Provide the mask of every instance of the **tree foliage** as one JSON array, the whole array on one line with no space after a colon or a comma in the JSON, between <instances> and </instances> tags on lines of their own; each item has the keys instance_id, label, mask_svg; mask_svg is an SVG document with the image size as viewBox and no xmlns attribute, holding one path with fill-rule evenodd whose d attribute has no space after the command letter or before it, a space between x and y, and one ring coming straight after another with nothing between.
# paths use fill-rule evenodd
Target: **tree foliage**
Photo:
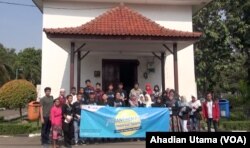
<instances>
[{"instance_id":1,"label":"tree foliage","mask_svg":"<svg viewBox=\"0 0 250 148\"><path fill-rule=\"evenodd\" d=\"M41 72L41 50L37 50L33 48L26 48L18 53L17 59L15 64L16 64L15 66L23 69L22 75L26 80L30 81L34 84L40 84Z\"/></svg>"},{"instance_id":2,"label":"tree foliage","mask_svg":"<svg viewBox=\"0 0 250 148\"><path fill-rule=\"evenodd\" d=\"M22 114L21 109L31 101L36 99L37 94L36 93L36 89L34 85L28 81L24 80L13 80L4 84L0 89L0 106L3 107L11 109L14 109L19 108L20 110L20 114L22 117Z\"/></svg>"},{"instance_id":3,"label":"tree foliage","mask_svg":"<svg viewBox=\"0 0 250 148\"><path fill-rule=\"evenodd\" d=\"M17 53L15 49L11 49L4 47L1 43L0 46L0 86L1 86L5 83L16 78L16 75L18 79L20 78L25 79L31 82L35 85L40 84L41 74L41 50L39 49L31 48L27 48ZM20 72L19 69L23 69Z\"/></svg>"},{"instance_id":4,"label":"tree foliage","mask_svg":"<svg viewBox=\"0 0 250 148\"><path fill-rule=\"evenodd\" d=\"M232 48L239 52L240 52L246 56L246 60L244 64L244 66L246 69L248 74L248 78L247 79L248 85L250 85L250 0L225 0L223 1L225 13L226 20L225 18L225 23L230 33L230 44Z\"/></svg>"},{"instance_id":5,"label":"tree foliage","mask_svg":"<svg viewBox=\"0 0 250 148\"><path fill-rule=\"evenodd\" d=\"M0 45L0 86L4 84L5 82L10 80L14 78L15 75L13 70L13 66L15 62L16 56L17 56L14 49L10 49L6 48L1 44Z\"/></svg>"},{"instance_id":6,"label":"tree foliage","mask_svg":"<svg viewBox=\"0 0 250 148\"><path fill-rule=\"evenodd\" d=\"M198 12L193 18L194 24L194 30L199 31L204 33L196 46L195 55L196 72L197 80L198 87L201 94L203 94L209 90L213 90L218 93L228 91L234 92L239 89L239 85L240 81L250 81L250 79L247 79L250 75L248 70L250 69L248 63L250 56L246 53L250 51L249 50L248 42L249 38L249 28L249 19L245 17L249 17L249 0L241 0L237 1L233 0L214 0L205 7Z\"/></svg>"}]
</instances>

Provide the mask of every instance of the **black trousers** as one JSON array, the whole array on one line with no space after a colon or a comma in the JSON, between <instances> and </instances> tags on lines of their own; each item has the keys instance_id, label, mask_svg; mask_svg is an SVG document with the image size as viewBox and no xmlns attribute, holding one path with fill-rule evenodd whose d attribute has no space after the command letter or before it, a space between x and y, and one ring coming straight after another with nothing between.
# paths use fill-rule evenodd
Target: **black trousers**
<instances>
[{"instance_id":1,"label":"black trousers","mask_svg":"<svg viewBox=\"0 0 250 148\"><path fill-rule=\"evenodd\" d=\"M215 130L216 133L218 130L218 122L217 121L212 119L213 118L208 118L207 123L208 128L208 132L211 132L211 126L212 122Z\"/></svg>"},{"instance_id":2,"label":"black trousers","mask_svg":"<svg viewBox=\"0 0 250 148\"><path fill-rule=\"evenodd\" d=\"M41 143L44 144L49 144L50 136L51 122L49 117L43 117L44 121L43 125L42 123L41 134Z\"/></svg>"},{"instance_id":3,"label":"black trousers","mask_svg":"<svg viewBox=\"0 0 250 148\"><path fill-rule=\"evenodd\" d=\"M68 123L63 122L63 126L62 126L64 137L64 143L66 147L71 147L71 144L73 136L74 131L73 122L71 121L72 122Z\"/></svg>"}]
</instances>

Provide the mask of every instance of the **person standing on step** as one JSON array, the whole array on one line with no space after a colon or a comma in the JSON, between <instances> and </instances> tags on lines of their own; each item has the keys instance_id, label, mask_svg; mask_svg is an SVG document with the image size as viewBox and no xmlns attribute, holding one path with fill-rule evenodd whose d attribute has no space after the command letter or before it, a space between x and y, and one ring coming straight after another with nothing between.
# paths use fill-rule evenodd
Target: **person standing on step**
<instances>
[{"instance_id":1,"label":"person standing on step","mask_svg":"<svg viewBox=\"0 0 250 148\"><path fill-rule=\"evenodd\" d=\"M114 107L125 107L124 99L123 98L120 93L121 92L116 92L115 97L114 103Z\"/></svg>"},{"instance_id":2,"label":"person standing on step","mask_svg":"<svg viewBox=\"0 0 250 148\"><path fill-rule=\"evenodd\" d=\"M143 102L143 107L152 107L152 105L153 103L151 98L149 94L146 94L145 97L144 104Z\"/></svg>"},{"instance_id":3,"label":"person standing on step","mask_svg":"<svg viewBox=\"0 0 250 148\"><path fill-rule=\"evenodd\" d=\"M51 126L50 115L50 111L53 105L53 96L51 96L51 88L49 87L44 88L45 96L41 98L40 103L41 107L40 108L40 119L42 124L41 133L41 142L44 147L48 147L48 146L50 142L50 132Z\"/></svg>"},{"instance_id":4,"label":"person standing on step","mask_svg":"<svg viewBox=\"0 0 250 148\"><path fill-rule=\"evenodd\" d=\"M190 117L191 129L193 131L198 131L199 129L199 119L197 118L200 114L200 110L199 109L201 108L201 104L200 100L197 100L196 97L192 96L190 97L192 98L191 101L189 103L190 108L192 109L190 113Z\"/></svg>"},{"instance_id":5,"label":"person standing on step","mask_svg":"<svg viewBox=\"0 0 250 148\"><path fill-rule=\"evenodd\" d=\"M150 95L151 98L153 94L153 91L150 83L146 83L145 88L145 90L146 94Z\"/></svg>"},{"instance_id":6,"label":"person standing on step","mask_svg":"<svg viewBox=\"0 0 250 148\"><path fill-rule=\"evenodd\" d=\"M101 84L100 83L96 83L95 96L95 100L97 103L101 102L102 98L102 95L105 93L102 91Z\"/></svg>"},{"instance_id":7,"label":"person standing on step","mask_svg":"<svg viewBox=\"0 0 250 148\"><path fill-rule=\"evenodd\" d=\"M83 87L80 87L78 93L79 95L80 93L82 97L81 102L84 102L85 101L87 97L85 96L84 89Z\"/></svg>"},{"instance_id":8,"label":"person standing on step","mask_svg":"<svg viewBox=\"0 0 250 148\"><path fill-rule=\"evenodd\" d=\"M62 106L66 103L66 99L65 94L66 93L65 89L61 88L63 89L60 89L60 93L58 98L56 99L59 99L60 103L60 106Z\"/></svg>"},{"instance_id":9,"label":"person standing on step","mask_svg":"<svg viewBox=\"0 0 250 148\"><path fill-rule=\"evenodd\" d=\"M76 87L72 87L71 90L71 94L73 98L72 103L72 104L77 101L77 96Z\"/></svg>"},{"instance_id":10,"label":"person standing on step","mask_svg":"<svg viewBox=\"0 0 250 148\"><path fill-rule=\"evenodd\" d=\"M71 143L74 131L73 122L73 108L72 103L73 97L72 95L68 95L67 97L67 101L66 104L64 104L62 108L63 120L62 129L63 127L64 142L64 146L68 148L72 148Z\"/></svg>"},{"instance_id":11,"label":"person standing on step","mask_svg":"<svg viewBox=\"0 0 250 148\"><path fill-rule=\"evenodd\" d=\"M53 144L53 148L58 148L57 143L59 139L62 135L62 112L61 103L59 99L58 98L54 100L54 106L51 108L50 117L52 128L52 134Z\"/></svg>"},{"instance_id":12,"label":"person standing on step","mask_svg":"<svg viewBox=\"0 0 250 148\"><path fill-rule=\"evenodd\" d=\"M97 105L104 106L109 106L108 101L108 96L105 94L102 95L102 100L100 102L96 102L99 104Z\"/></svg>"},{"instance_id":13,"label":"person standing on step","mask_svg":"<svg viewBox=\"0 0 250 148\"><path fill-rule=\"evenodd\" d=\"M82 140L79 140L80 125L81 113L82 98L82 94L77 94L77 100L73 105L73 116L74 120L73 118L74 132L74 137L75 143L76 145L80 145L84 143L83 142Z\"/></svg>"},{"instance_id":14,"label":"person standing on step","mask_svg":"<svg viewBox=\"0 0 250 148\"><path fill-rule=\"evenodd\" d=\"M152 96L154 97L152 97L153 101L154 102L157 100L155 98L161 97L162 94L160 89L159 85L155 85L154 88ZM162 100L163 102L165 101L163 100Z\"/></svg>"},{"instance_id":15,"label":"person standing on step","mask_svg":"<svg viewBox=\"0 0 250 148\"><path fill-rule=\"evenodd\" d=\"M126 90L124 90L124 86L122 82L121 81L118 85L118 89L117 92L119 92L124 101L125 105L125 106L129 106L128 99L126 98L128 98Z\"/></svg>"},{"instance_id":16,"label":"person standing on step","mask_svg":"<svg viewBox=\"0 0 250 148\"><path fill-rule=\"evenodd\" d=\"M132 94L129 100L129 106L132 107L139 107L139 102L136 97L136 95Z\"/></svg>"},{"instance_id":17,"label":"person standing on step","mask_svg":"<svg viewBox=\"0 0 250 148\"><path fill-rule=\"evenodd\" d=\"M179 116L181 120L180 123L181 121L182 132L188 132L187 124L191 110L191 108L190 108L185 96L181 96L180 107L178 108L180 108L179 112Z\"/></svg>"},{"instance_id":18,"label":"person standing on step","mask_svg":"<svg viewBox=\"0 0 250 148\"><path fill-rule=\"evenodd\" d=\"M86 95L86 100L84 101L88 101L89 97L90 92L91 93L94 93L95 91L93 86L92 85L91 81L90 81L88 78L85 82L86 87L84 89L85 97Z\"/></svg>"},{"instance_id":19,"label":"person standing on step","mask_svg":"<svg viewBox=\"0 0 250 148\"><path fill-rule=\"evenodd\" d=\"M114 90L113 89L113 84L109 84L107 93L106 93L108 97L108 102L109 106L113 107L114 106L115 94Z\"/></svg>"},{"instance_id":20,"label":"person standing on step","mask_svg":"<svg viewBox=\"0 0 250 148\"><path fill-rule=\"evenodd\" d=\"M163 102L161 97L155 97L156 101L155 99L155 103L152 104L152 107L166 107L165 103Z\"/></svg>"},{"instance_id":21,"label":"person standing on step","mask_svg":"<svg viewBox=\"0 0 250 148\"><path fill-rule=\"evenodd\" d=\"M179 96L175 91L176 90L171 89L169 92L169 96L166 101L165 103L167 108L169 109L170 113L170 128L171 132L180 132L181 130L180 119L178 114L179 112L180 103Z\"/></svg>"},{"instance_id":22,"label":"person standing on step","mask_svg":"<svg viewBox=\"0 0 250 148\"><path fill-rule=\"evenodd\" d=\"M213 122L214 129L216 133L218 130L218 124L220 116L220 114L219 105L217 101L213 101L212 97L212 93L210 92L208 92L206 96L206 100L203 104L202 106L203 116L204 116L206 123L207 121L208 132L211 132L211 125Z\"/></svg>"},{"instance_id":23,"label":"person standing on step","mask_svg":"<svg viewBox=\"0 0 250 148\"><path fill-rule=\"evenodd\" d=\"M138 101L141 94L143 94L143 92L139 87L139 83L136 83L135 82L134 87L130 92L129 97L131 98L133 94L135 96L137 101Z\"/></svg>"}]
</instances>

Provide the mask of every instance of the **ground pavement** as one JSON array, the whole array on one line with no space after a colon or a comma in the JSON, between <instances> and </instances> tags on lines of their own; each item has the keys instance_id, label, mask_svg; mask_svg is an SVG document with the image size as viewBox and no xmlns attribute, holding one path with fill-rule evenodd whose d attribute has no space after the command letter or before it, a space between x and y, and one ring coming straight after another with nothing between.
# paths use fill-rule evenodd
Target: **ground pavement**
<instances>
[{"instance_id":1,"label":"ground pavement","mask_svg":"<svg viewBox=\"0 0 250 148\"><path fill-rule=\"evenodd\" d=\"M40 144L40 137L4 137L0 137L0 148L42 148L42 146ZM85 147L86 148L145 148L145 141L143 141L138 142L126 142L114 143L96 144L86 145L76 146L72 146L75 148Z\"/></svg>"},{"instance_id":2,"label":"ground pavement","mask_svg":"<svg viewBox=\"0 0 250 148\"><path fill-rule=\"evenodd\" d=\"M2 116L5 118L3 119L7 121L14 120L20 117L20 115L19 110L0 110L0 117ZM23 116L26 116L27 114L27 109L25 108L23 109L22 110Z\"/></svg>"}]
</instances>

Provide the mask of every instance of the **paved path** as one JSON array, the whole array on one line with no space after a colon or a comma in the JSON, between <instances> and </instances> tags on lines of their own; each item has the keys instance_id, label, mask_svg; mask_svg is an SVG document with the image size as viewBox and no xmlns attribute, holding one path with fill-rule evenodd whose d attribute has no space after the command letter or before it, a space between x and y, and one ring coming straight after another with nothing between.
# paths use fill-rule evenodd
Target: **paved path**
<instances>
[{"instance_id":1,"label":"paved path","mask_svg":"<svg viewBox=\"0 0 250 148\"><path fill-rule=\"evenodd\" d=\"M12 120L20 117L19 109L15 110L8 110L0 111L0 117L3 116L5 121L6 119L7 121L10 120ZM25 108L23 109L22 110L23 116L27 115L27 109Z\"/></svg>"},{"instance_id":2,"label":"paved path","mask_svg":"<svg viewBox=\"0 0 250 148\"><path fill-rule=\"evenodd\" d=\"M37 148L42 148L42 146L40 144L40 137L26 138L28 137L8 137L6 138L0 137L0 148ZM112 143L98 144L86 145L78 146L74 146L74 148L86 147L89 148L145 148L145 142L124 142L122 143Z\"/></svg>"}]
</instances>

